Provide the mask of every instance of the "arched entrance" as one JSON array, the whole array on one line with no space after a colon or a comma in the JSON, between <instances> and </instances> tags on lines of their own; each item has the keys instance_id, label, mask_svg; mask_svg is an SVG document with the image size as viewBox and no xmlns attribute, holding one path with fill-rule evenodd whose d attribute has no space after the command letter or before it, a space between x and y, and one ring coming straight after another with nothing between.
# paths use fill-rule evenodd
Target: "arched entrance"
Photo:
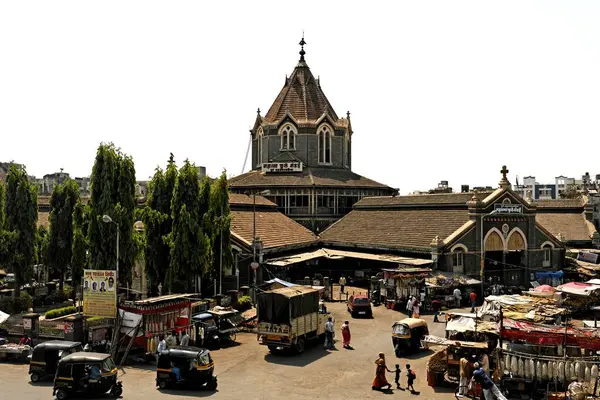
<instances>
[{"instance_id":1,"label":"arched entrance","mask_svg":"<svg viewBox=\"0 0 600 400\"><path fill-rule=\"evenodd\" d=\"M525 259L527 247L525 235L519 228L514 228L508 233L506 241L507 245L505 256L505 281L510 285L519 285L523 283L524 272L525 268Z\"/></svg>"},{"instance_id":2,"label":"arched entrance","mask_svg":"<svg viewBox=\"0 0 600 400\"><path fill-rule=\"evenodd\" d=\"M484 238L484 260L485 264L484 273L484 280L486 285L502 284L503 276L503 261L504 251L506 247L505 240L501 232L496 228L491 228L486 234Z\"/></svg>"}]
</instances>

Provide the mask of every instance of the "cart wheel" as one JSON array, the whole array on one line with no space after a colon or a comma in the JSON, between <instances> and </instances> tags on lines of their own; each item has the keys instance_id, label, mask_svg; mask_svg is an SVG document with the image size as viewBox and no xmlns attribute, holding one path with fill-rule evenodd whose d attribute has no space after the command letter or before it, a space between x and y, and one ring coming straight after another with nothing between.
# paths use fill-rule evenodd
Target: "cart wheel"
<instances>
[{"instance_id":1,"label":"cart wheel","mask_svg":"<svg viewBox=\"0 0 600 400\"><path fill-rule=\"evenodd\" d=\"M56 394L56 398L59 400L64 400L68 398L67 392L62 389L59 389Z\"/></svg>"},{"instance_id":2,"label":"cart wheel","mask_svg":"<svg viewBox=\"0 0 600 400\"><path fill-rule=\"evenodd\" d=\"M158 385L160 389L166 389L167 387L167 382L164 380L160 380Z\"/></svg>"},{"instance_id":3,"label":"cart wheel","mask_svg":"<svg viewBox=\"0 0 600 400\"><path fill-rule=\"evenodd\" d=\"M30 376L30 378L31 382L35 383L39 382L41 378L39 374L35 373L32 373Z\"/></svg>"}]
</instances>

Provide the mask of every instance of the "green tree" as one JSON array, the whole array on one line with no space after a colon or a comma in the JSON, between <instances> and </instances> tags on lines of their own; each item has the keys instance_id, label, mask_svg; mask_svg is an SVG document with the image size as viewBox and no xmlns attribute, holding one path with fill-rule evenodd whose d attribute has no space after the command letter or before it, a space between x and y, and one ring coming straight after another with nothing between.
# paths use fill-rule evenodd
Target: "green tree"
<instances>
[{"instance_id":1,"label":"green tree","mask_svg":"<svg viewBox=\"0 0 600 400\"><path fill-rule=\"evenodd\" d=\"M121 285L130 279L134 261L138 250L133 228L136 203L135 198L135 170L133 161L130 156L124 154L112 144L101 144L98 149L91 177L91 190L88 235L88 243L90 255L90 266L94 269L114 269L116 265L116 224L108 224L103 222L102 217L107 214L118 226L120 230L119 267L119 278Z\"/></svg>"},{"instance_id":2,"label":"green tree","mask_svg":"<svg viewBox=\"0 0 600 400\"><path fill-rule=\"evenodd\" d=\"M74 208L73 217L73 234L71 266L71 271L74 287L79 287L81 284L81 279L83 275L83 271L86 267L87 263L87 243L84 231L85 223L85 208L79 200Z\"/></svg>"},{"instance_id":3,"label":"green tree","mask_svg":"<svg viewBox=\"0 0 600 400\"><path fill-rule=\"evenodd\" d=\"M231 221L229 202L228 182L225 170L218 179L213 182L211 187L209 212L210 224L207 228L210 232L212 248L212 262L208 271L206 271L206 275L213 276L219 276L218 279L222 279L218 270L222 267L223 271L231 270L233 265L233 255L231 247L230 227Z\"/></svg>"},{"instance_id":4,"label":"green tree","mask_svg":"<svg viewBox=\"0 0 600 400\"><path fill-rule=\"evenodd\" d=\"M80 202L79 193L79 187L75 181L70 179L62 184L55 187L52 193L50 204L51 210L49 219L50 225L48 252L48 264L52 271L59 274L59 289L62 294L65 275L68 270L71 263L73 243L73 213L76 206Z\"/></svg>"},{"instance_id":5,"label":"green tree","mask_svg":"<svg viewBox=\"0 0 600 400\"><path fill-rule=\"evenodd\" d=\"M48 266L48 256L49 238L49 234L48 229L44 226L39 226L37 231L36 242L36 263Z\"/></svg>"},{"instance_id":6,"label":"green tree","mask_svg":"<svg viewBox=\"0 0 600 400\"><path fill-rule=\"evenodd\" d=\"M15 293L16 297L20 297L20 287L31 274L31 268L35 260L35 251L37 228L37 187L30 183L25 168L12 165L9 170L7 177L5 204L5 231L13 232L13 240L9 240L8 253L5 261L10 271L15 274L16 282L16 288Z\"/></svg>"},{"instance_id":7,"label":"green tree","mask_svg":"<svg viewBox=\"0 0 600 400\"><path fill-rule=\"evenodd\" d=\"M171 154L168 163L166 172L158 167L150 183L149 192L145 207L141 216L144 223L145 235L145 254L146 270L150 283L151 293L157 293L157 284L165 282L166 274L170 264L170 248L167 240L172 228L172 215L171 206L173 194L177 179L178 173L173 154Z\"/></svg>"},{"instance_id":8,"label":"green tree","mask_svg":"<svg viewBox=\"0 0 600 400\"><path fill-rule=\"evenodd\" d=\"M582 197L579 186L575 184L571 184L567 186L567 187L564 191L559 194L560 198L565 199L581 199Z\"/></svg>"},{"instance_id":9,"label":"green tree","mask_svg":"<svg viewBox=\"0 0 600 400\"><path fill-rule=\"evenodd\" d=\"M173 223L172 231L169 236L170 250L170 263L165 282L169 291L189 291L193 289L194 285L193 281L195 276L200 275L206 268L206 264L210 262L210 240L203 230L204 209L208 210L208 203L204 204L206 200L201 196L201 187L197 167L186 160L177 177L171 206Z\"/></svg>"}]
</instances>

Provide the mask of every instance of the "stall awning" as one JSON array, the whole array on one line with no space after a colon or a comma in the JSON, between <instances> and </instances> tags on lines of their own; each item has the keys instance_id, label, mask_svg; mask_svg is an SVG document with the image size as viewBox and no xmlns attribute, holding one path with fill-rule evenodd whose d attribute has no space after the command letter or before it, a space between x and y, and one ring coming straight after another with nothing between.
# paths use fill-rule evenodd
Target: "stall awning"
<instances>
[{"instance_id":1,"label":"stall awning","mask_svg":"<svg viewBox=\"0 0 600 400\"><path fill-rule=\"evenodd\" d=\"M268 260L265 263L272 266L284 267L290 265L311 260L312 259L324 257L324 258L335 259L351 258L368 260L393 263L401 265L420 267L419 266L425 267L430 265L434 262L431 260L406 257L384 254L378 254L359 252L328 249L320 249L312 251L274 259Z\"/></svg>"},{"instance_id":2,"label":"stall awning","mask_svg":"<svg viewBox=\"0 0 600 400\"><path fill-rule=\"evenodd\" d=\"M571 282L566 284L558 286L557 290L570 294L584 296L589 296L594 293L600 291L600 285L594 285L585 283L575 282Z\"/></svg>"},{"instance_id":3,"label":"stall awning","mask_svg":"<svg viewBox=\"0 0 600 400\"><path fill-rule=\"evenodd\" d=\"M487 342L475 342L463 341L451 340L432 335L428 335L424 337L423 341L430 344L436 345L449 346L453 346L469 348L478 349L487 349L488 347Z\"/></svg>"},{"instance_id":4,"label":"stall awning","mask_svg":"<svg viewBox=\"0 0 600 400\"><path fill-rule=\"evenodd\" d=\"M434 276L430 277L426 281L428 287L437 288L456 286L462 285L467 286L471 286L480 285L481 281L470 277L466 275L458 273L443 271L436 271Z\"/></svg>"},{"instance_id":5,"label":"stall awning","mask_svg":"<svg viewBox=\"0 0 600 400\"><path fill-rule=\"evenodd\" d=\"M464 316L459 316L461 317L451 319L447 323L446 327L446 331L467 332L478 332L498 334L498 329L496 323L492 322L484 321L477 321L473 318L471 318Z\"/></svg>"}]
</instances>

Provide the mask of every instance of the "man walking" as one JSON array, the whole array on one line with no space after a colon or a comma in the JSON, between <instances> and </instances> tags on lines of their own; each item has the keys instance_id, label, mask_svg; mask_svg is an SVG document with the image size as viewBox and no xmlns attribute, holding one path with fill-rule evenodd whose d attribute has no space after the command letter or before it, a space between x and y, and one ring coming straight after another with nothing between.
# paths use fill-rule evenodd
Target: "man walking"
<instances>
[{"instance_id":1,"label":"man walking","mask_svg":"<svg viewBox=\"0 0 600 400\"><path fill-rule=\"evenodd\" d=\"M342 275L339 280L340 290L340 294L343 293L344 293L344 291L346 283L346 279L344 275Z\"/></svg>"},{"instance_id":2,"label":"man walking","mask_svg":"<svg viewBox=\"0 0 600 400\"><path fill-rule=\"evenodd\" d=\"M334 333L334 324L332 320L332 317L329 317L327 322L325 324L325 342L324 347L326 350L329 349L334 349L333 337Z\"/></svg>"},{"instance_id":3,"label":"man walking","mask_svg":"<svg viewBox=\"0 0 600 400\"><path fill-rule=\"evenodd\" d=\"M471 309L471 313L474 313L477 302L477 296L475 292L476 291L472 291L469 296L472 308Z\"/></svg>"},{"instance_id":4,"label":"man walking","mask_svg":"<svg viewBox=\"0 0 600 400\"><path fill-rule=\"evenodd\" d=\"M475 363L474 367L473 378L476 382L480 384L483 390L484 394L485 400L493 400L495 396L499 400L507 400L506 398L500 391L495 384L489 377L482 368L480 368L478 363Z\"/></svg>"},{"instance_id":5,"label":"man walking","mask_svg":"<svg viewBox=\"0 0 600 400\"><path fill-rule=\"evenodd\" d=\"M468 385L469 379L472 375L472 367L470 362L464 357L462 357L459 362L459 373L460 377L459 388L459 395L463 396L466 394Z\"/></svg>"}]
</instances>

